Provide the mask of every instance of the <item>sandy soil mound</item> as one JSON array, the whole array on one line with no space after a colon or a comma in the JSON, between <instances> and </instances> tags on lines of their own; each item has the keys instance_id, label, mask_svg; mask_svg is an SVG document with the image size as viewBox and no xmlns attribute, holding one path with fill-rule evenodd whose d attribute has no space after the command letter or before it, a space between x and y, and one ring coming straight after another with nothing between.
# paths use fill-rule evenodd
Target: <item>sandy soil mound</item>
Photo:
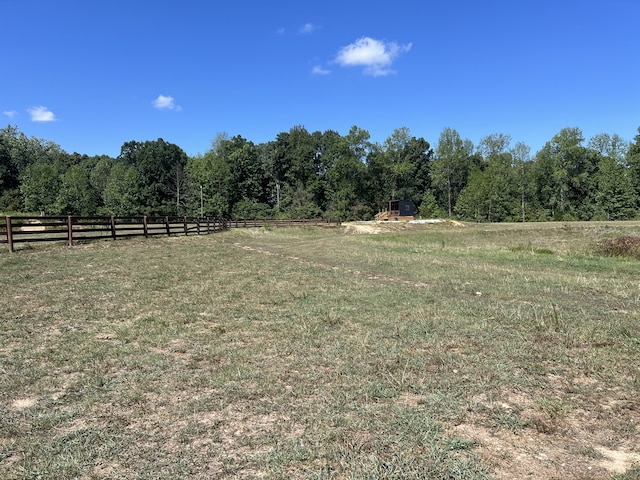
<instances>
[{"instance_id":1,"label":"sandy soil mound","mask_svg":"<svg viewBox=\"0 0 640 480\"><path fill-rule=\"evenodd\" d=\"M346 232L352 234L374 234L412 230L423 230L438 224L441 225L447 225L461 227L465 226L463 223L452 220L435 220L421 221L367 221L345 222L342 224Z\"/></svg>"}]
</instances>

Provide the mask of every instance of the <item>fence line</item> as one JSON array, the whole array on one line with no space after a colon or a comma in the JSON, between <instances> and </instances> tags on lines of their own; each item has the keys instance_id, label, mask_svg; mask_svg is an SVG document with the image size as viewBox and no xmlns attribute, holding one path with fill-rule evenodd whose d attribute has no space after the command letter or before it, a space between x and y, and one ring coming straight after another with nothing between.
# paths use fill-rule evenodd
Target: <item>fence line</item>
<instances>
[{"instance_id":1,"label":"fence line","mask_svg":"<svg viewBox=\"0 0 640 480\"><path fill-rule=\"evenodd\" d=\"M0 219L0 243L8 243L9 251L13 253L15 244L22 243L56 241L66 241L70 247L76 241L83 241L109 238L113 239L138 236L207 234L228 230L228 224L226 219L209 217L199 218L171 216L44 216L40 217L24 216L6 216Z\"/></svg>"},{"instance_id":2,"label":"fence line","mask_svg":"<svg viewBox=\"0 0 640 480\"><path fill-rule=\"evenodd\" d=\"M227 220L229 228L253 228L269 226L273 227L288 226L340 226L342 222L338 219L334 219L317 218L313 219L249 219Z\"/></svg>"},{"instance_id":3,"label":"fence line","mask_svg":"<svg viewBox=\"0 0 640 480\"><path fill-rule=\"evenodd\" d=\"M214 217L199 218L182 216L17 216L0 217L0 243L7 243L10 252L14 252L14 246L18 243L57 241L64 241L71 247L74 242L109 238L113 239L140 236L148 237L161 235L172 236L170 235L208 234L222 231L232 228L250 228L270 226L276 227L285 226L341 226L340 220L332 219L270 219L230 220Z\"/></svg>"}]
</instances>

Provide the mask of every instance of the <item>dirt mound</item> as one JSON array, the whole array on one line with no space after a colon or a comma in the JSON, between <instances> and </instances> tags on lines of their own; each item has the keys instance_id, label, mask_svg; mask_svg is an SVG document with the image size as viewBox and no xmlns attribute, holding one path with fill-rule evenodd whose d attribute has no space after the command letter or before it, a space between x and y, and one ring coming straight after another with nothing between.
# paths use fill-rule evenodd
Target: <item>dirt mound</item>
<instances>
[{"instance_id":1,"label":"dirt mound","mask_svg":"<svg viewBox=\"0 0 640 480\"><path fill-rule=\"evenodd\" d=\"M456 226L458 227L465 226L463 223L452 220L440 220L427 222L413 221L365 221L345 222L342 224L345 229L346 233L355 234L374 234L412 230L421 230L432 227L435 224Z\"/></svg>"}]
</instances>

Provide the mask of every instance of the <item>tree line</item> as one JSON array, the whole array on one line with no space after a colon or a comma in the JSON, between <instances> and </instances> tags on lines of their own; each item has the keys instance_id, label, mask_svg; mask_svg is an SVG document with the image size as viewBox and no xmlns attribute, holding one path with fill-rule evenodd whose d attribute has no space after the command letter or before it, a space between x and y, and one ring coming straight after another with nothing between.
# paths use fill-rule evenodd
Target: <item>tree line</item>
<instances>
[{"instance_id":1,"label":"tree line","mask_svg":"<svg viewBox=\"0 0 640 480\"><path fill-rule=\"evenodd\" d=\"M326 217L354 220L371 219L389 199L412 200L422 218L448 217L481 222L568 220L619 220L640 218L640 129L631 143L614 134L598 134L586 142L580 128L563 128L534 155L526 144L518 142L511 146L511 136L502 133L487 135L476 145L451 128L444 128L434 149L426 139L413 136L407 127L397 129L382 143L371 142L369 132L354 125L345 136L332 130L308 132L302 125L278 134L273 141L257 144L238 135L217 134L208 152L190 157L177 145L159 139L151 141L130 141L123 144L117 158L68 153L51 141L27 136L10 124L0 131L0 211L73 215L203 215L233 218L305 218Z\"/></svg>"}]
</instances>

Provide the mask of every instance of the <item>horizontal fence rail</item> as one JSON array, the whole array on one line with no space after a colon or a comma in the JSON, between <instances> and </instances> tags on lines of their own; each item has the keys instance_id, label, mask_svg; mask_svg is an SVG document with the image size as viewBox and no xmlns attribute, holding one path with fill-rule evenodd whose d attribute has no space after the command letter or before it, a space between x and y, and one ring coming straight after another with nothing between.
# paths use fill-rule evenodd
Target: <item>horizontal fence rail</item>
<instances>
[{"instance_id":1,"label":"horizontal fence rail","mask_svg":"<svg viewBox=\"0 0 640 480\"><path fill-rule=\"evenodd\" d=\"M7 243L10 252L14 252L14 246L18 243L45 242L50 241L65 241L70 247L76 241L85 241L109 238L113 239L140 236L147 237L161 235L169 236L174 235L207 234L228 230L228 220L221 218L214 218L210 217L198 218L174 216L44 216L40 217L20 216L7 216L0 219L0 243Z\"/></svg>"},{"instance_id":2,"label":"horizontal fence rail","mask_svg":"<svg viewBox=\"0 0 640 480\"><path fill-rule=\"evenodd\" d=\"M340 226L342 222L338 219L334 219L317 218L313 219L249 219L227 220L229 228L255 228L268 226L272 227L289 226Z\"/></svg>"},{"instance_id":3,"label":"horizontal fence rail","mask_svg":"<svg viewBox=\"0 0 640 480\"><path fill-rule=\"evenodd\" d=\"M141 236L148 237L162 235L166 236L177 235L208 234L222 231L232 228L243 228L309 226L340 226L342 221L335 219L270 219L228 220L223 218L205 217L201 218L173 216L10 216L0 217L0 243L8 244L9 251L13 252L16 244L21 243L63 241L72 246L74 242L102 239L112 239Z\"/></svg>"}]
</instances>

